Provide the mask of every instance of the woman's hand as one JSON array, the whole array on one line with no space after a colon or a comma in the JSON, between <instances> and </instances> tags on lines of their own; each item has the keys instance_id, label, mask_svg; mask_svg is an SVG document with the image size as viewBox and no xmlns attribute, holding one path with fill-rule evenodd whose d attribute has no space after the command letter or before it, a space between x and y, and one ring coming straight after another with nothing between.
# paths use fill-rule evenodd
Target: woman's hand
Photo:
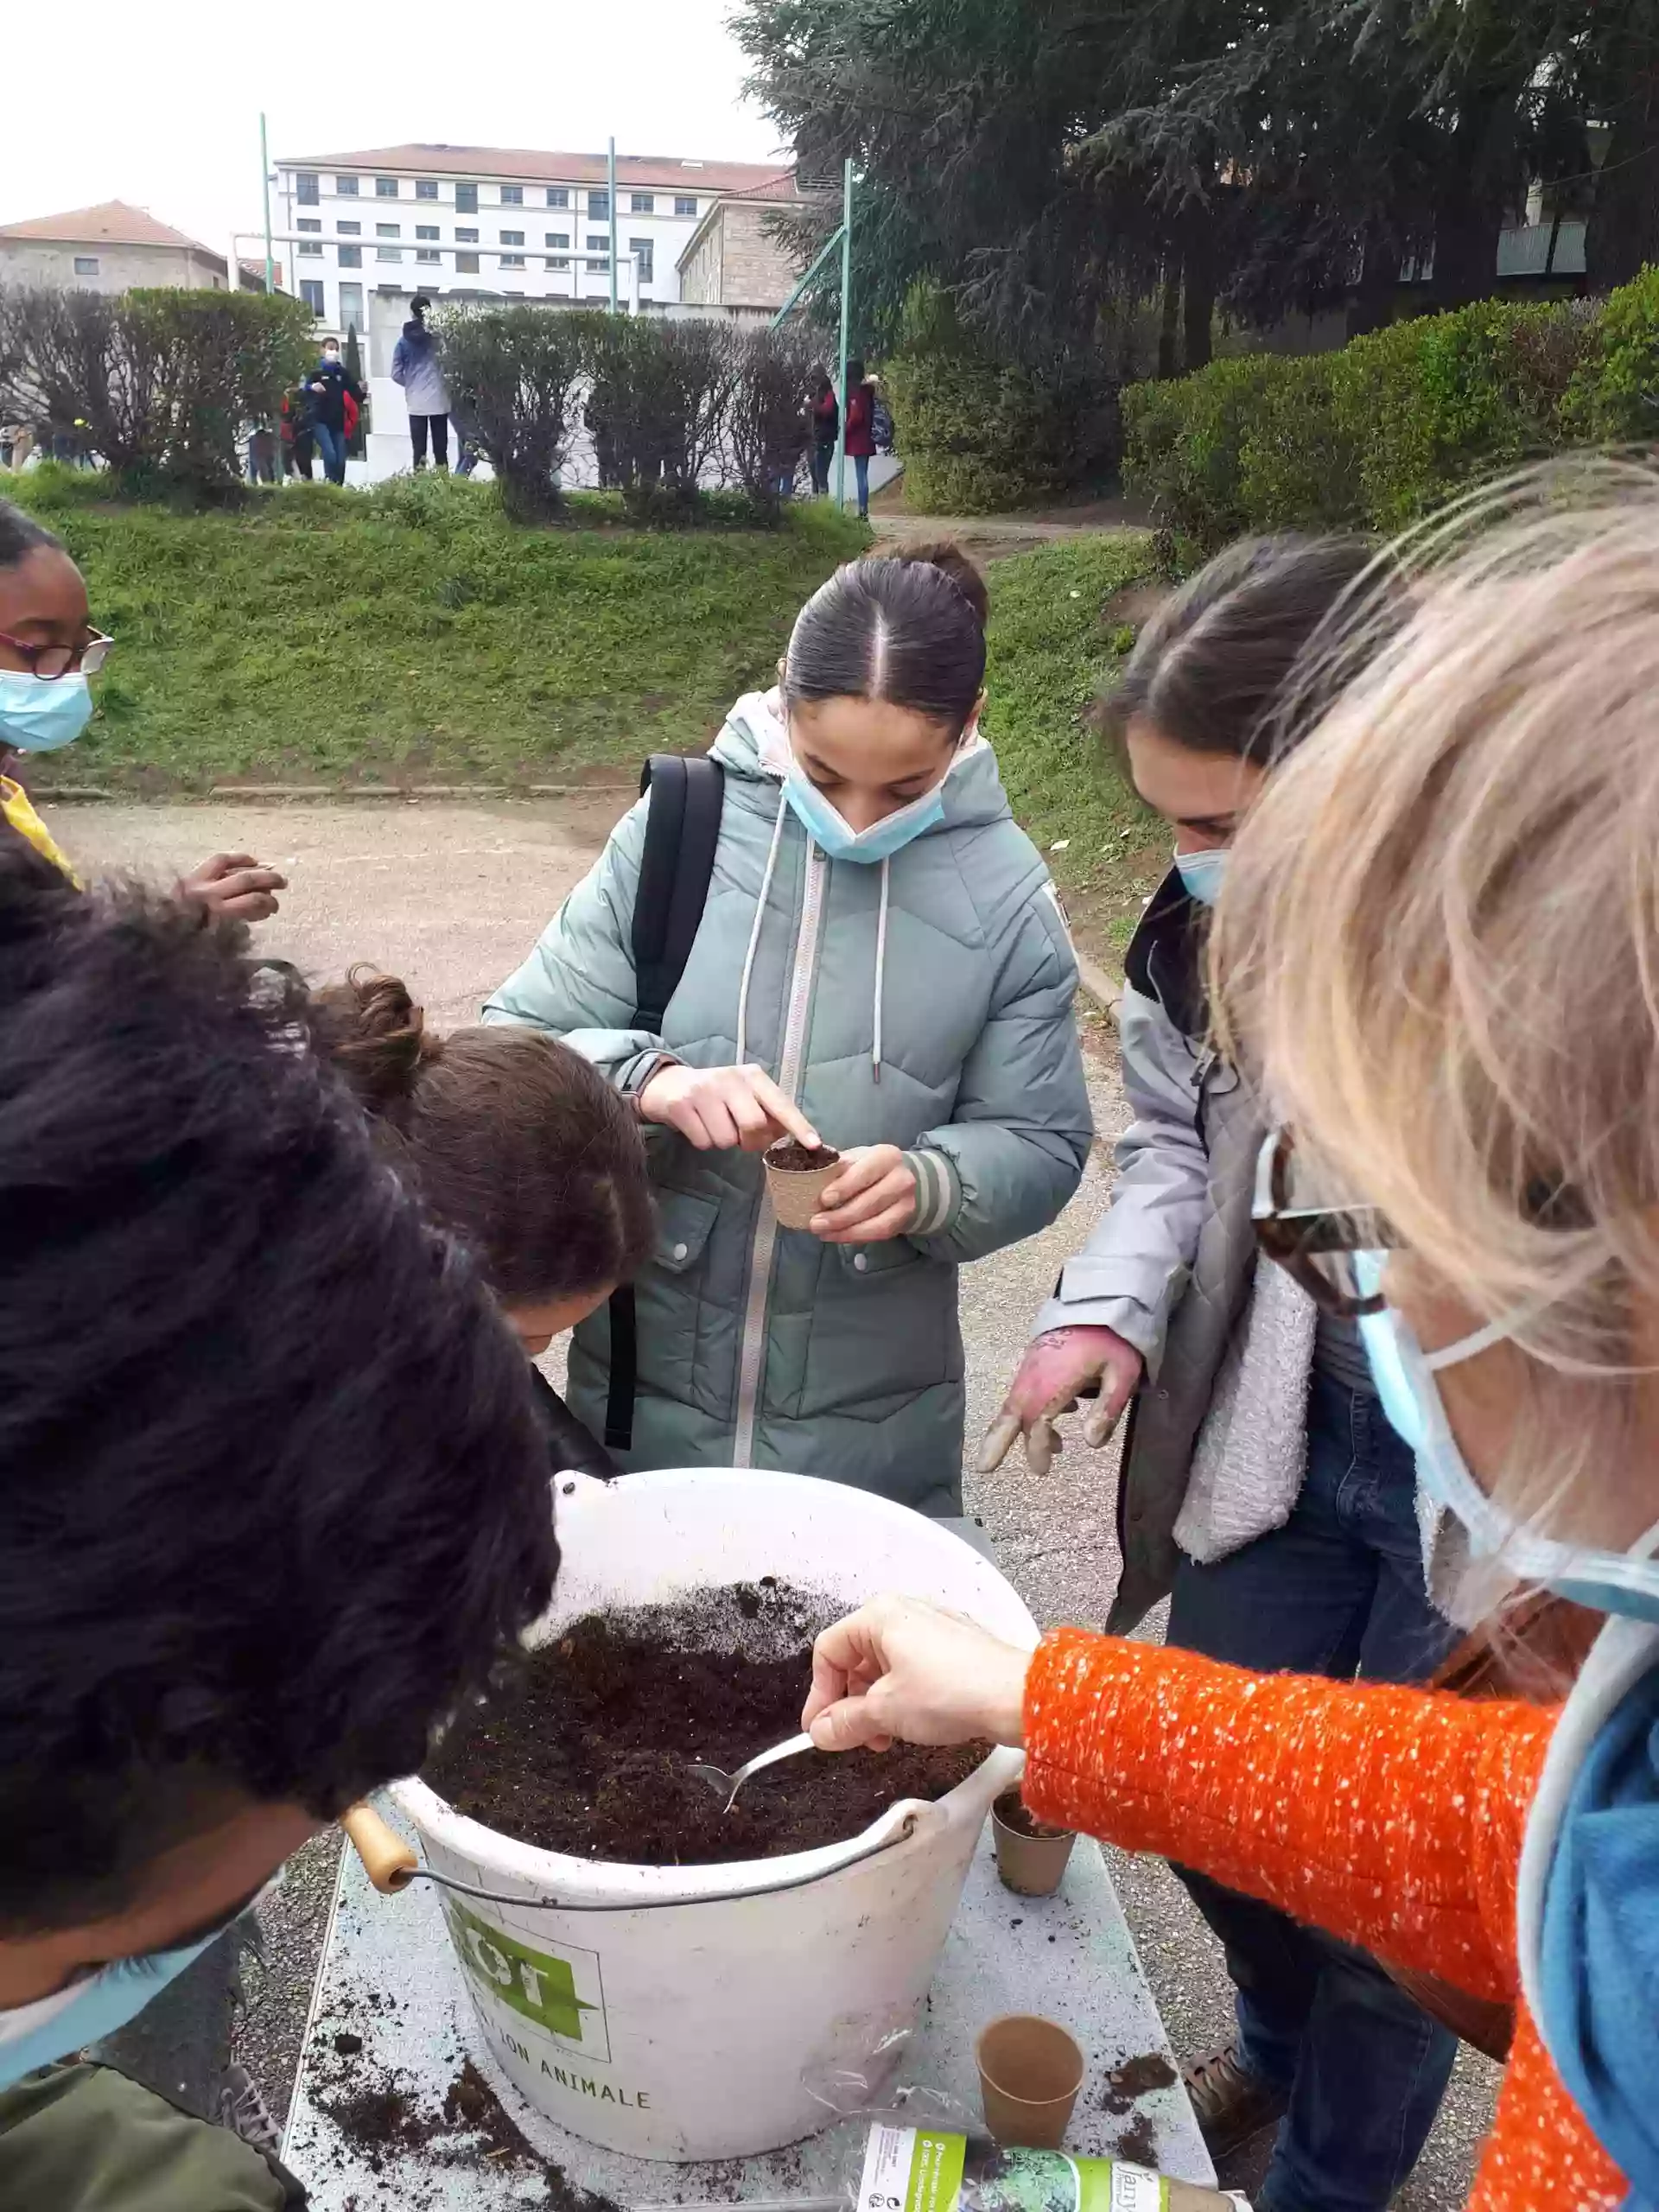
<instances>
[{"instance_id":1,"label":"woman's hand","mask_svg":"<svg viewBox=\"0 0 1659 2212\"><path fill-rule=\"evenodd\" d=\"M261 866L252 855L245 854L216 854L180 881L181 894L195 899L207 906L213 918L254 924L276 913L279 904L275 893L287 888L287 880L280 872Z\"/></svg>"},{"instance_id":2,"label":"woman's hand","mask_svg":"<svg viewBox=\"0 0 1659 2212\"><path fill-rule=\"evenodd\" d=\"M761 1067L752 1065L706 1069L669 1064L654 1073L639 1093L638 1108L642 1119L677 1128L696 1149L737 1149L757 1154L787 1135L811 1149L821 1144L817 1132Z\"/></svg>"},{"instance_id":3,"label":"woman's hand","mask_svg":"<svg viewBox=\"0 0 1659 2212\"><path fill-rule=\"evenodd\" d=\"M809 1222L810 1233L831 1244L861 1244L886 1241L902 1234L916 1216L918 1194L915 1174L897 1147L889 1144L849 1148L842 1156L841 1171L822 1195L822 1211Z\"/></svg>"},{"instance_id":4,"label":"woman's hand","mask_svg":"<svg viewBox=\"0 0 1659 2212\"><path fill-rule=\"evenodd\" d=\"M1030 1655L1004 1643L980 1627L923 1600L889 1595L879 1598L821 1634L815 1645L812 1686L802 1721L820 1751L887 1750L895 1740L922 1745L954 1745L985 1739L1015 1747L1023 1742L1023 1698Z\"/></svg>"},{"instance_id":5,"label":"woman's hand","mask_svg":"<svg viewBox=\"0 0 1659 2212\"><path fill-rule=\"evenodd\" d=\"M1065 1327L1038 1337L1027 1349L1002 1407L984 1439L979 1465L982 1475L999 1469L1016 1438L1024 1435L1027 1465L1038 1476L1046 1475L1062 1447L1053 1421L1075 1405L1084 1386L1099 1378L1100 1394L1085 1415L1082 1429L1085 1441L1096 1449L1106 1442L1142 1376L1145 1362L1135 1349L1109 1327Z\"/></svg>"}]
</instances>

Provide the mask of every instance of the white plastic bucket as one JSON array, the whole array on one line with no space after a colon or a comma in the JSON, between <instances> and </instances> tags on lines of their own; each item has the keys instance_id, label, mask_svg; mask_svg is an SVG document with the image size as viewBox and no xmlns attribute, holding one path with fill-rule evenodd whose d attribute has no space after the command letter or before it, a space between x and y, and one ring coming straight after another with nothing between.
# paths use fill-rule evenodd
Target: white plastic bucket
<instances>
[{"instance_id":1,"label":"white plastic bucket","mask_svg":"<svg viewBox=\"0 0 1659 2212\"><path fill-rule=\"evenodd\" d=\"M834 2117L812 2088L867 2064L884 2037L910 2023L929 1986L987 1811L1021 1769L1019 1753L998 1751L941 1802L897 1803L857 1839L811 1853L721 1866L658 1868L596 1863L526 1846L461 1815L415 1778L393 1785L391 1797L416 1827L426 1863L437 1875L505 1903L442 1891L450 1933L489 2051L531 2102L558 2125L610 2149L651 2159L686 2160L748 2156L801 2139ZM563 1566L555 1608L529 1638L540 1643L573 1619L608 1606L641 1605L767 1575L855 1604L887 1588L936 1599L1027 1647L1038 1638L1030 1613L995 1567L948 1529L876 1497L835 1484L775 1473L704 1469L630 1476L608 1485L566 1474L557 1483Z\"/></svg>"}]
</instances>

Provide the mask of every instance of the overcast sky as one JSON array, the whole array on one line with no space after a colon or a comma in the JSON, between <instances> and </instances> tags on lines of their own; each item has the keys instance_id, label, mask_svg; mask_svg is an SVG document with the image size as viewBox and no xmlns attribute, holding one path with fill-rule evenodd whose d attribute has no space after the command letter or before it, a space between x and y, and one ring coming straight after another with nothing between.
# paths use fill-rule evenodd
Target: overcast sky
<instances>
[{"instance_id":1,"label":"overcast sky","mask_svg":"<svg viewBox=\"0 0 1659 2212\"><path fill-rule=\"evenodd\" d=\"M779 152L776 127L740 99L743 59L723 27L734 0L386 0L377 5L250 4L245 0L79 0L60 36L37 22L19 47L0 133L0 223L121 198L223 250L232 227L253 231L261 224L257 114L268 111L272 159L417 141L600 152L613 133L620 152L769 161Z\"/></svg>"}]
</instances>

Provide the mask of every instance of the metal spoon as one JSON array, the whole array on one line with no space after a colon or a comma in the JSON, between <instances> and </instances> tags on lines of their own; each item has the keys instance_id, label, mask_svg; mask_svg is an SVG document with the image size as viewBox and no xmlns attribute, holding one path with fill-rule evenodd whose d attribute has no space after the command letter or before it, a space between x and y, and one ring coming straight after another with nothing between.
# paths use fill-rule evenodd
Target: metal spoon
<instances>
[{"instance_id":1,"label":"metal spoon","mask_svg":"<svg viewBox=\"0 0 1659 2212\"><path fill-rule=\"evenodd\" d=\"M709 1764L691 1763L690 1772L727 1797L724 1809L728 1812L745 1781L760 1770L815 1748L812 1738L804 1732L755 1757L733 1774Z\"/></svg>"}]
</instances>

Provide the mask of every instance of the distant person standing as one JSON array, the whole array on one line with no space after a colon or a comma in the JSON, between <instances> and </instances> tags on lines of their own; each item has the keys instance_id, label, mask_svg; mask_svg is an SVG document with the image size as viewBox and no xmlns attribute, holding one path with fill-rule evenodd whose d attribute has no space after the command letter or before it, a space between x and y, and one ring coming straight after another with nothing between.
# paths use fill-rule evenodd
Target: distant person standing
<instances>
[{"instance_id":1,"label":"distant person standing","mask_svg":"<svg viewBox=\"0 0 1659 2212\"><path fill-rule=\"evenodd\" d=\"M859 516L868 520L869 490L869 461L876 451L875 426L877 379L868 374L861 359L848 363L845 452L855 462Z\"/></svg>"},{"instance_id":2,"label":"distant person standing","mask_svg":"<svg viewBox=\"0 0 1659 2212\"><path fill-rule=\"evenodd\" d=\"M429 434L432 457L436 468L448 469L448 421L450 401L442 371L437 342L424 323L430 302L423 296L411 301L411 314L394 351L391 369L392 379L403 387L408 409L414 469L425 468Z\"/></svg>"},{"instance_id":3,"label":"distant person standing","mask_svg":"<svg viewBox=\"0 0 1659 2212\"><path fill-rule=\"evenodd\" d=\"M830 474L839 433L839 407L834 384L825 368L816 370L811 411L812 435L810 463L813 493L821 497L828 495Z\"/></svg>"},{"instance_id":4,"label":"distant person standing","mask_svg":"<svg viewBox=\"0 0 1659 2212\"><path fill-rule=\"evenodd\" d=\"M309 396L303 383L290 387L284 394L280 406L280 429L284 475L313 480L315 454L313 418Z\"/></svg>"},{"instance_id":5,"label":"distant person standing","mask_svg":"<svg viewBox=\"0 0 1659 2212\"><path fill-rule=\"evenodd\" d=\"M346 449L346 397L360 407L364 396L362 388L341 363L339 342L331 337L325 340L321 359L308 379L308 394L311 404L313 435L322 457L327 480L339 486L345 483Z\"/></svg>"}]
</instances>

